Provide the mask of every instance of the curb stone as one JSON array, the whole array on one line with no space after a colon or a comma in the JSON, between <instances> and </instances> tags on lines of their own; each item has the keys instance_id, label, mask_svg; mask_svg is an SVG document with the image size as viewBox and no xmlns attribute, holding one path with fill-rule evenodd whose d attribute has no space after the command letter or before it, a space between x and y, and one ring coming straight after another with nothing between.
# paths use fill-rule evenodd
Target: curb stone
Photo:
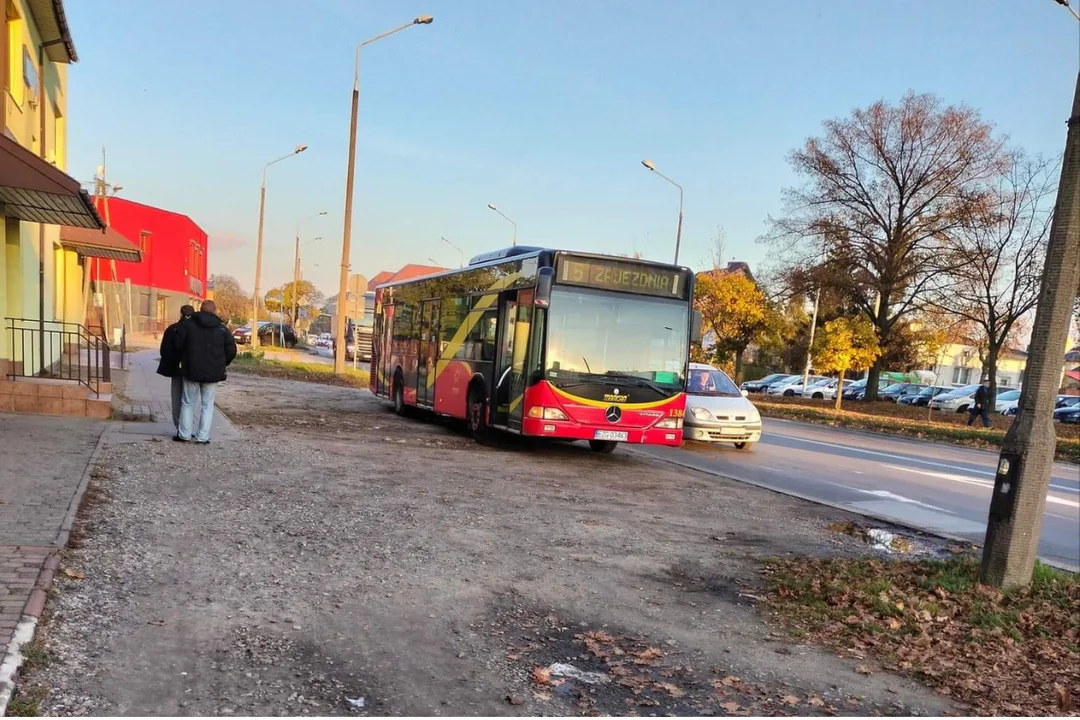
<instances>
[{"instance_id":1,"label":"curb stone","mask_svg":"<svg viewBox=\"0 0 1080 720\"><path fill-rule=\"evenodd\" d=\"M4 657L0 659L0 717L4 716L14 693L18 671L24 659L21 650L22 646L32 641L39 621L47 602L47 595L60 564L62 552L66 548L79 506L101 454L113 423L103 423L102 431L85 467L79 484L69 506L64 520L53 543L54 548L45 559L23 611L22 616L8 645Z\"/></svg>"}]
</instances>

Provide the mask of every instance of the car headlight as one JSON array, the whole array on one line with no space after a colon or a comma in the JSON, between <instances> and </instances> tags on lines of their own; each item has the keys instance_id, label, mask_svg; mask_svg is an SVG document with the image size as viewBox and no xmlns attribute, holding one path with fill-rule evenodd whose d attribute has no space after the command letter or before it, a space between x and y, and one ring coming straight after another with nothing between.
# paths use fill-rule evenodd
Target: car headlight
<instances>
[{"instance_id":1,"label":"car headlight","mask_svg":"<svg viewBox=\"0 0 1080 720\"><path fill-rule=\"evenodd\" d=\"M655 428L660 429L682 429L682 419L680 418L669 417L663 419L656 423Z\"/></svg>"},{"instance_id":2,"label":"car headlight","mask_svg":"<svg viewBox=\"0 0 1080 720\"><path fill-rule=\"evenodd\" d=\"M761 418L760 414L756 407L752 406L749 413L749 419L753 422L760 422Z\"/></svg>"},{"instance_id":3,"label":"car headlight","mask_svg":"<svg viewBox=\"0 0 1080 720\"><path fill-rule=\"evenodd\" d=\"M696 419L704 421L711 419L712 415L707 409L699 407L692 407L691 412L692 416Z\"/></svg>"}]
</instances>

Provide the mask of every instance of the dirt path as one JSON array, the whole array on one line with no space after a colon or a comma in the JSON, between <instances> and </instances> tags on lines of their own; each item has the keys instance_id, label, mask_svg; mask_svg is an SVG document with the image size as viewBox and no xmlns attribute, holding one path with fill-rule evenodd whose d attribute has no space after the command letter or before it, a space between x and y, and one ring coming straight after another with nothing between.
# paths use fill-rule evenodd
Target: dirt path
<instances>
[{"instance_id":1,"label":"dirt path","mask_svg":"<svg viewBox=\"0 0 1080 720\"><path fill-rule=\"evenodd\" d=\"M110 475L97 487L108 499L84 517L85 540L66 562L86 579L62 581L45 633L52 661L23 684L51 690L41 710L58 714L363 714L464 715L612 713L619 714L941 714L949 705L920 686L882 673L857 675L854 664L797 644L763 622L751 605L760 557L802 552L825 554L866 552L856 541L825 529L844 514L772 493L620 453L602 458L579 446L482 448L442 425L399 419L363 391L244 377L231 378L219 394L220 407L246 432L246 440L201 447L162 442L112 447L103 459ZM558 661L598 675L572 681L540 670Z\"/></svg>"}]
</instances>

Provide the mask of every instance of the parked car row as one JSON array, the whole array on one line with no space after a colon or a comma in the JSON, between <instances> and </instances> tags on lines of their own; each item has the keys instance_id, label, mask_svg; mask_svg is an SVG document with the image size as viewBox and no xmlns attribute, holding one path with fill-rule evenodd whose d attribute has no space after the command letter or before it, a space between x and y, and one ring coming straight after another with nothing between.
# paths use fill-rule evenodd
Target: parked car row
<instances>
[{"instance_id":1,"label":"parked car row","mask_svg":"<svg viewBox=\"0 0 1080 720\"><path fill-rule=\"evenodd\" d=\"M259 322L258 341L262 346L282 346L290 349L297 344L298 339L294 329L289 325L283 325L271 322ZM234 340L238 345L251 343L252 330L250 324L238 328L233 331Z\"/></svg>"}]
</instances>

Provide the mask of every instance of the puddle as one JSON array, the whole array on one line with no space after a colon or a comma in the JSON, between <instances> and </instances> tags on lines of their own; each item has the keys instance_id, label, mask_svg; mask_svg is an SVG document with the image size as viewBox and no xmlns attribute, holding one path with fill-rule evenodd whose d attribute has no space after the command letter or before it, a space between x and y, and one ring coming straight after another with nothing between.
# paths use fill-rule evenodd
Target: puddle
<instances>
[{"instance_id":1,"label":"puddle","mask_svg":"<svg viewBox=\"0 0 1080 720\"><path fill-rule=\"evenodd\" d=\"M830 523L827 530L846 535L861 541L874 550L888 555L947 558L952 556L957 550L945 546L941 541L914 533L864 526L852 521Z\"/></svg>"}]
</instances>

